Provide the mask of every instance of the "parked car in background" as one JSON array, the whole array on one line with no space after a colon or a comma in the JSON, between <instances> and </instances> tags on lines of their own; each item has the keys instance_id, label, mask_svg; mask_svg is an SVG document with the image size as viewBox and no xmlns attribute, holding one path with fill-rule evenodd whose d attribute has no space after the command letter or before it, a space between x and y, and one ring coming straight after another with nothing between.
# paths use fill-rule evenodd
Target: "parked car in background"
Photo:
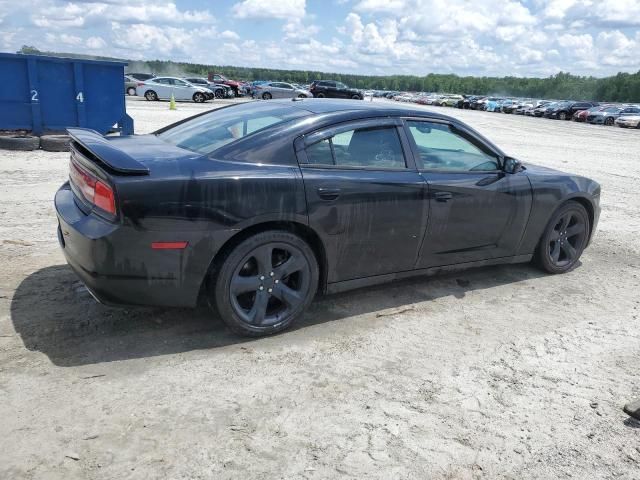
<instances>
[{"instance_id":1,"label":"parked car in background","mask_svg":"<svg viewBox=\"0 0 640 480\"><path fill-rule=\"evenodd\" d=\"M500 112L501 110L501 105L502 99L495 97L489 97L486 102L485 109L486 111L491 112Z\"/></svg>"},{"instance_id":2,"label":"parked car in background","mask_svg":"<svg viewBox=\"0 0 640 480\"><path fill-rule=\"evenodd\" d=\"M265 100L283 98L304 98L313 97L313 94L309 91L299 88L294 87L292 84L284 82L267 82L253 86L255 98L261 98Z\"/></svg>"},{"instance_id":3,"label":"parked car in background","mask_svg":"<svg viewBox=\"0 0 640 480\"><path fill-rule=\"evenodd\" d=\"M222 84L230 87L233 91L235 96L238 97L246 93L245 88L244 82L233 80L227 79L224 75L217 73L213 72L209 72L208 77L208 81L212 83Z\"/></svg>"},{"instance_id":4,"label":"parked car in background","mask_svg":"<svg viewBox=\"0 0 640 480\"><path fill-rule=\"evenodd\" d=\"M344 83L332 80L320 80L312 82L309 90L315 98L340 98L360 100L364 100L364 95L361 90L350 88L346 85Z\"/></svg>"},{"instance_id":5,"label":"parked car in background","mask_svg":"<svg viewBox=\"0 0 640 480\"><path fill-rule=\"evenodd\" d=\"M600 106L591 107L591 108L584 110L576 111L572 117L572 120L578 122L586 122L587 118L590 113L595 112L602 110L608 106L604 106L600 105Z\"/></svg>"},{"instance_id":6,"label":"parked car in background","mask_svg":"<svg viewBox=\"0 0 640 480\"><path fill-rule=\"evenodd\" d=\"M620 115L615 121L615 124L620 127L627 128L640 128L640 107L636 106L624 108Z\"/></svg>"},{"instance_id":7,"label":"parked car in background","mask_svg":"<svg viewBox=\"0 0 640 480\"><path fill-rule=\"evenodd\" d=\"M124 90L127 95L132 96L136 95L136 90L137 86L140 82L134 78L128 75L124 75Z\"/></svg>"},{"instance_id":8,"label":"parked car in background","mask_svg":"<svg viewBox=\"0 0 640 480\"><path fill-rule=\"evenodd\" d=\"M441 106L452 107L456 105L460 100L463 100L463 97L460 95L448 95L446 96L440 100L440 104Z\"/></svg>"},{"instance_id":9,"label":"parked car in background","mask_svg":"<svg viewBox=\"0 0 640 480\"><path fill-rule=\"evenodd\" d=\"M212 85L205 78L197 77L190 77L181 79L195 86L205 88L211 91L211 94L207 96L209 100L215 98L215 94L213 90Z\"/></svg>"},{"instance_id":10,"label":"parked car in background","mask_svg":"<svg viewBox=\"0 0 640 480\"><path fill-rule=\"evenodd\" d=\"M197 103L202 103L213 97L213 92L207 88L196 86L182 79L173 77L157 77L139 84L137 88L137 96L144 96L148 101L163 100L171 99L172 94L176 101L193 101Z\"/></svg>"},{"instance_id":11,"label":"parked car in background","mask_svg":"<svg viewBox=\"0 0 640 480\"><path fill-rule=\"evenodd\" d=\"M228 86L223 84L218 84L210 82L206 79L202 77L189 77L183 79L194 85L202 87L207 88L212 91L214 97L220 99L220 98L233 97L234 93L232 89Z\"/></svg>"},{"instance_id":12,"label":"parked car in background","mask_svg":"<svg viewBox=\"0 0 640 480\"><path fill-rule=\"evenodd\" d=\"M538 107L534 109L533 114L534 117L544 117L547 111L554 108L558 102L554 102L542 103L541 101L541 103Z\"/></svg>"},{"instance_id":13,"label":"parked car in background","mask_svg":"<svg viewBox=\"0 0 640 480\"><path fill-rule=\"evenodd\" d=\"M624 108L615 106L610 106L598 111L589 113L587 117L587 122L593 124L601 124L605 125L610 126L614 125L615 121L620 115Z\"/></svg>"},{"instance_id":14,"label":"parked car in background","mask_svg":"<svg viewBox=\"0 0 640 480\"><path fill-rule=\"evenodd\" d=\"M150 79L155 77L155 75L154 74L144 73L126 73L126 75L134 79L142 82Z\"/></svg>"},{"instance_id":15,"label":"parked car in background","mask_svg":"<svg viewBox=\"0 0 640 480\"><path fill-rule=\"evenodd\" d=\"M518 106L519 105L517 101L512 99L506 99L501 102L500 107L502 113L506 113L509 114L514 112L514 111Z\"/></svg>"},{"instance_id":16,"label":"parked car in background","mask_svg":"<svg viewBox=\"0 0 640 480\"><path fill-rule=\"evenodd\" d=\"M317 294L343 291L388 281L469 267L533 262L546 273L560 274L574 270L598 227L601 185L588 178L519 162L459 120L411 106L339 100L307 100L297 101L248 102L195 116L149 135L105 137L88 129L68 129L72 139L69 180L55 193L58 240L67 262L96 299L109 303L188 307L209 303L233 332L251 336L273 334L289 327L302 316Z\"/></svg>"},{"instance_id":17,"label":"parked car in background","mask_svg":"<svg viewBox=\"0 0 640 480\"><path fill-rule=\"evenodd\" d=\"M599 105L597 102L561 102L552 110L547 112L549 118L563 120L571 120L574 114L579 111L584 111Z\"/></svg>"}]
</instances>

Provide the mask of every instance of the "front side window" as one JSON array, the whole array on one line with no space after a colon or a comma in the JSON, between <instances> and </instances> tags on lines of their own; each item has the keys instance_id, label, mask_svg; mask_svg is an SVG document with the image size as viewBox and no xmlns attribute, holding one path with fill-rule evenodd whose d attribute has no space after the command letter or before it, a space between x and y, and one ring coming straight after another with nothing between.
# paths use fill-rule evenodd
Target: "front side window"
<instances>
[{"instance_id":1,"label":"front side window","mask_svg":"<svg viewBox=\"0 0 640 480\"><path fill-rule=\"evenodd\" d=\"M345 131L311 145L306 150L308 163L316 165L329 165L349 167L380 168L391 168L395 169L406 168L406 165L402 148L396 127L377 127L356 129Z\"/></svg>"},{"instance_id":2,"label":"front side window","mask_svg":"<svg viewBox=\"0 0 640 480\"><path fill-rule=\"evenodd\" d=\"M499 169L499 163L496 157L487 153L469 140L456 132L448 125L421 121L407 121L407 126L414 141L418 152L420 168L429 170L450 171L494 171Z\"/></svg>"}]
</instances>

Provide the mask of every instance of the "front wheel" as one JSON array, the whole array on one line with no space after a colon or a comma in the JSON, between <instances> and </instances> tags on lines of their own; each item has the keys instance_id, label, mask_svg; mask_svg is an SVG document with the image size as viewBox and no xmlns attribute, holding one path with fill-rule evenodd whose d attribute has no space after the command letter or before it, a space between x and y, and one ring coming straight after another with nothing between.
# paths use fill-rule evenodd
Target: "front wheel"
<instances>
[{"instance_id":1,"label":"front wheel","mask_svg":"<svg viewBox=\"0 0 640 480\"><path fill-rule=\"evenodd\" d=\"M608 126L612 126L614 123L614 119L611 117L605 118L604 125Z\"/></svg>"},{"instance_id":2,"label":"front wheel","mask_svg":"<svg viewBox=\"0 0 640 480\"><path fill-rule=\"evenodd\" d=\"M568 115L564 112L560 112L558 118L561 120L566 120L567 116Z\"/></svg>"},{"instance_id":3,"label":"front wheel","mask_svg":"<svg viewBox=\"0 0 640 480\"><path fill-rule=\"evenodd\" d=\"M207 98L206 97L203 93L199 92L196 92L193 96L193 101L196 103L201 103L205 102Z\"/></svg>"},{"instance_id":4,"label":"front wheel","mask_svg":"<svg viewBox=\"0 0 640 480\"><path fill-rule=\"evenodd\" d=\"M267 92L264 92L262 96L263 100L268 100L272 98L272 97L271 93Z\"/></svg>"},{"instance_id":5,"label":"front wheel","mask_svg":"<svg viewBox=\"0 0 640 480\"><path fill-rule=\"evenodd\" d=\"M355 100L361 100L361 97L358 95L353 94L351 98Z\"/></svg>"},{"instance_id":6,"label":"front wheel","mask_svg":"<svg viewBox=\"0 0 640 480\"><path fill-rule=\"evenodd\" d=\"M301 316L311 302L317 290L319 273L316 257L307 243L296 235L288 232L272 230L259 233L243 241L234 248L223 261L218 272L213 293L217 309L225 323L236 333L249 336L261 336L275 333L287 328Z\"/></svg>"},{"instance_id":7,"label":"front wheel","mask_svg":"<svg viewBox=\"0 0 640 480\"><path fill-rule=\"evenodd\" d=\"M589 218L585 208L581 204L574 201L569 201L563 205L554 213L543 234L536 253L536 263L544 270L550 273L564 273L574 268L587 244L590 230Z\"/></svg>"},{"instance_id":8,"label":"front wheel","mask_svg":"<svg viewBox=\"0 0 640 480\"><path fill-rule=\"evenodd\" d=\"M316 93L316 98L325 98L325 94L323 93L318 93L317 95Z\"/></svg>"}]
</instances>

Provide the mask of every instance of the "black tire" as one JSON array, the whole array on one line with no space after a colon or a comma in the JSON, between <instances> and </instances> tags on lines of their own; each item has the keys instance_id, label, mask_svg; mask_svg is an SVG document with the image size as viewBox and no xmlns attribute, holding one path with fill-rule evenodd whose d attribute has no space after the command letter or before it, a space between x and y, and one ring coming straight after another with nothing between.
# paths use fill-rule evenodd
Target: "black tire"
<instances>
[{"instance_id":1,"label":"black tire","mask_svg":"<svg viewBox=\"0 0 640 480\"><path fill-rule=\"evenodd\" d=\"M32 136L0 136L0 149L6 150L21 151L32 151L38 149L40 146L40 138Z\"/></svg>"},{"instance_id":2,"label":"black tire","mask_svg":"<svg viewBox=\"0 0 640 480\"><path fill-rule=\"evenodd\" d=\"M264 92L266 93L263 93L262 98L263 100L267 100L272 99L272 94L268 92Z\"/></svg>"},{"instance_id":3,"label":"black tire","mask_svg":"<svg viewBox=\"0 0 640 480\"><path fill-rule=\"evenodd\" d=\"M299 94L297 98L302 99L306 98L308 97L304 94Z\"/></svg>"},{"instance_id":4,"label":"black tire","mask_svg":"<svg viewBox=\"0 0 640 480\"><path fill-rule=\"evenodd\" d=\"M133 87L129 87L127 90L127 94L130 96L135 96L136 94L136 89Z\"/></svg>"},{"instance_id":5,"label":"black tire","mask_svg":"<svg viewBox=\"0 0 640 480\"><path fill-rule=\"evenodd\" d=\"M574 268L588 242L591 227L588 214L584 206L575 201L569 201L558 208L549 221L541 238L534 259L536 264L548 273L556 274L568 272Z\"/></svg>"},{"instance_id":6,"label":"black tire","mask_svg":"<svg viewBox=\"0 0 640 480\"><path fill-rule=\"evenodd\" d=\"M260 336L272 334L286 329L301 316L313 299L317 290L319 273L316 257L307 243L295 234L285 231L271 230L256 234L239 243L222 261L219 267L212 292L217 310L228 327L237 334L249 336Z\"/></svg>"},{"instance_id":7,"label":"black tire","mask_svg":"<svg viewBox=\"0 0 640 480\"><path fill-rule=\"evenodd\" d=\"M51 152L66 152L70 150L70 137L67 135L45 135L40 137L40 149Z\"/></svg>"},{"instance_id":8,"label":"black tire","mask_svg":"<svg viewBox=\"0 0 640 480\"><path fill-rule=\"evenodd\" d=\"M215 98L220 99L224 98L225 97L225 93L223 89L216 89L214 92L214 94Z\"/></svg>"},{"instance_id":9,"label":"black tire","mask_svg":"<svg viewBox=\"0 0 640 480\"><path fill-rule=\"evenodd\" d=\"M156 92L152 90L149 90L145 92L144 96L147 101L157 101L158 99L157 93Z\"/></svg>"},{"instance_id":10,"label":"black tire","mask_svg":"<svg viewBox=\"0 0 640 480\"><path fill-rule=\"evenodd\" d=\"M203 103L207 100L206 95L200 92L196 92L193 96L192 98L195 103Z\"/></svg>"},{"instance_id":11,"label":"black tire","mask_svg":"<svg viewBox=\"0 0 640 480\"><path fill-rule=\"evenodd\" d=\"M558 116L559 119L562 120L566 120L567 118L567 114L564 112L560 112Z\"/></svg>"},{"instance_id":12,"label":"black tire","mask_svg":"<svg viewBox=\"0 0 640 480\"><path fill-rule=\"evenodd\" d=\"M611 117L607 117L604 121L604 125L608 126L612 126L614 123L614 119Z\"/></svg>"},{"instance_id":13,"label":"black tire","mask_svg":"<svg viewBox=\"0 0 640 480\"><path fill-rule=\"evenodd\" d=\"M359 95L354 94L351 98L355 100L362 100L363 98Z\"/></svg>"},{"instance_id":14,"label":"black tire","mask_svg":"<svg viewBox=\"0 0 640 480\"><path fill-rule=\"evenodd\" d=\"M325 94L321 92L317 94L316 93L316 98L325 98Z\"/></svg>"}]
</instances>

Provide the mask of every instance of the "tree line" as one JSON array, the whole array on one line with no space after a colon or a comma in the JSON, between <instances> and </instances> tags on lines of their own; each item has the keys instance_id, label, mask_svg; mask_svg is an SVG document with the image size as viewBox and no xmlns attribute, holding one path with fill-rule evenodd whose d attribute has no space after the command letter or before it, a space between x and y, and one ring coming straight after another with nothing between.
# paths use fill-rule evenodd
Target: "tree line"
<instances>
[{"instance_id":1,"label":"tree line","mask_svg":"<svg viewBox=\"0 0 640 480\"><path fill-rule=\"evenodd\" d=\"M340 81L351 87L363 89L470 94L475 95L493 95L537 98L587 100L629 103L635 102L640 103L640 71L633 73L619 73L613 76L599 78L591 76L578 76L563 72L544 78L526 77L496 77L460 76L453 74L438 74L432 73L425 76L399 75L381 76L332 73L309 70L291 70L198 64L160 60L151 61L129 61L129 71L145 72L168 75L206 76L210 72L219 73L231 79L248 81L261 80L274 80L304 84L320 79L330 79ZM41 54L90 58L84 55L42 52L33 47L25 46L17 53ZM106 59L106 57L89 57Z\"/></svg>"}]
</instances>

